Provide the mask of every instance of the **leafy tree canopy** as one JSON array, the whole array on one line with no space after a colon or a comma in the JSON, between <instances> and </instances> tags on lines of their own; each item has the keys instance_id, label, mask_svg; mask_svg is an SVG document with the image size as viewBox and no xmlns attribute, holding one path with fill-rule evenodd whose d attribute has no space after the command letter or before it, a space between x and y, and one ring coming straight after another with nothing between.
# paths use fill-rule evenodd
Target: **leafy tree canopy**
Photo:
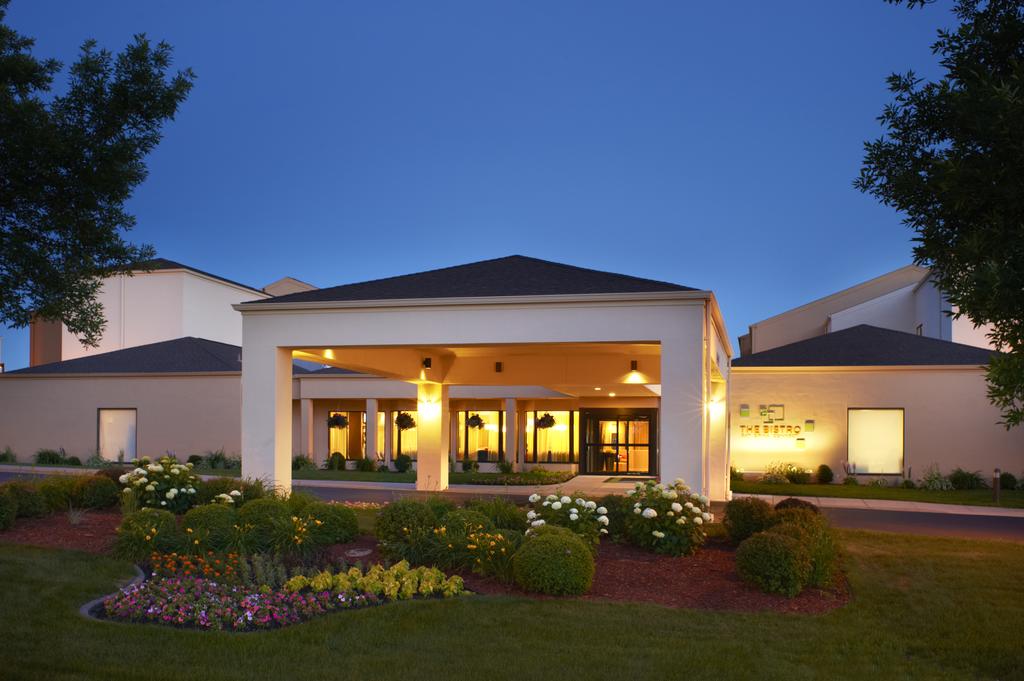
<instances>
[{"instance_id":1,"label":"leafy tree canopy","mask_svg":"<svg viewBox=\"0 0 1024 681\"><path fill-rule=\"evenodd\" d=\"M916 263L930 268L937 285L946 293L957 317L965 316L976 325L991 325L990 339L1004 352L993 356L988 369L989 398L1000 410L1007 429L1024 422L1024 4L1019 0L957 0L953 9L959 25L953 30L940 30L932 49L945 73L938 81L926 82L912 72L892 74L887 81L894 98L879 117L885 132L882 138L865 144L865 158L855 186L905 214L904 222L916 232L914 254ZM931 3L926 0L886 0L892 4L921 7Z\"/></svg>"},{"instance_id":2,"label":"leafy tree canopy","mask_svg":"<svg viewBox=\"0 0 1024 681\"><path fill-rule=\"evenodd\" d=\"M172 118L192 87L194 74L187 69L170 76L171 46L163 42L153 45L140 33L126 49L115 56L92 41L83 43L78 59L69 69L68 85L64 94L50 94L54 78L63 68L57 60L36 58L31 52L34 42L3 23L10 0L0 0L0 322L16 327L26 326L34 317L61 321L86 344L97 345L103 330L102 307L96 299L103 277L135 270L154 254L152 247L125 242L124 235L136 222L123 205L148 174L143 159L160 142L162 125Z\"/></svg>"}]
</instances>

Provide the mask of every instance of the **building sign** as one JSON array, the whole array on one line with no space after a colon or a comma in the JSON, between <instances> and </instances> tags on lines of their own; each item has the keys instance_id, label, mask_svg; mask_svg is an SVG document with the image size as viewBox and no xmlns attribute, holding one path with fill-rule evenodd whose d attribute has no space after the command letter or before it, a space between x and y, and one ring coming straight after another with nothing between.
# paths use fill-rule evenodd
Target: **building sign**
<instances>
[{"instance_id":1,"label":"building sign","mask_svg":"<svg viewBox=\"0 0 1024 681\"><path fill-rule=\"evenodd\" d=\"M802 427L798 425L768 424L756 425L744 425L740 424L740 436L753 437L792 437L800 435L802 431Z\"/></svg>"}]
</instances>

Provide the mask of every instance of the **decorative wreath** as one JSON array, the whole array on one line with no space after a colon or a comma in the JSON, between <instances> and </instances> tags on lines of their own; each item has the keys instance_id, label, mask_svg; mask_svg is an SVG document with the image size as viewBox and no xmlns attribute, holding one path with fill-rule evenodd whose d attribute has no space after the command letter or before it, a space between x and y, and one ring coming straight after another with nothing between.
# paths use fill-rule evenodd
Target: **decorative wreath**
<instances>
[{"instance_id":1,"label":"decorative wreath","mask_svg":"<svg viewBox=\"0 0 1024 681\"><path fill-rule=\"evenodd\" d=\"M555 419L550 413L546 413L537 419L535 426L540 429L545 429L553 427L556 424Z\"/></svg>"},{"instance_id":2,"label":"decorative wreath","mask_svg":"<svg viewBox=\"0 0 1024 681\"><path fill-rule=\"evenodd\" d=\"M395 424L399 429L403 431L417 427L416 426L416 422L412 415L406 412L399 412L395 418Z\"/></svg>"},{"instance_id":3,"label":"decorative wreath","mask_svg":"<svg viewBox=\"0 0 1024 681\"><path fill-rule=\"evenodd\" d=\"M477 429L481 429L485 426L485 422L479 414L473 414L469 416L466 422L467 427Z\"/></svg>"},{"instance_id":4,"label":"decorative wreath","mask_svg":"<svg viewBox=\"0 0 1024 681\"><path fill-rule=\"evenodd\" d=\"M347 427L349 423L348 417L341 413L337 413L330 416L327 421L329 428L337 428L342 429Z\"/></svg>"}]
</instances>

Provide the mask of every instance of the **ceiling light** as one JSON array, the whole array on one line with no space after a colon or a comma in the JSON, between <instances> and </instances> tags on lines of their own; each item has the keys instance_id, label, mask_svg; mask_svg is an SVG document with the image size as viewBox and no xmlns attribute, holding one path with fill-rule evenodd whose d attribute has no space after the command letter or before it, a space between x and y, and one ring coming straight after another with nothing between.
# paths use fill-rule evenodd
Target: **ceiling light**
<instances>
[{"instance_id":1,"label":"ceiling light","mask_svg":"<svg viewBox=\"0 0 1024 681\"><path fill-rule=\"evenodd\" d=\"M600 391L601 389L601 387L594 387L595 392L596 391Z\"/></svg>"}]
</instances>

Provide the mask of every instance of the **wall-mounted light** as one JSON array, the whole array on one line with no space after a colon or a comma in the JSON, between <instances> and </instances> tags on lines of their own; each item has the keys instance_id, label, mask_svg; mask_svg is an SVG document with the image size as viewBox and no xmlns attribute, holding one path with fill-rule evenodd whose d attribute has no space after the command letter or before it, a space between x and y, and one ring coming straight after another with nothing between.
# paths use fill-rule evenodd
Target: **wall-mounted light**
<instances>
[{"instance_id":1,"label":"wall-mounted light","mask_svg":"<svg viewBox=\"0 0 1024 681\"><path fill-rule=\"evenodd\" d=\"M615 397L616 395L616 393L615 392L611 392L607 394L610 396L608 397Z\"/></svg>"},{"instance_id":2,"label":"wall-mounted light","mask_svg":"<svg viewBox=\"0 0 1024 681\"><path fill-rule=\"evenodd\" d=\"M502 373L503 369L503 363L500 361L496 361L494 365L494 369L496 373Z\"/></svg>"},{"instance_id":3,"label":"wall-mounted light","mask_svg":"<svg viewBox=\"0 0 1024 681\"><path fill-rule=\"evenodd\" d=\"M638 371L638 360L633 359L635 360L631 360L630 365L630 370L633 371Z\"/></svg>"},{"instance_id":4,"label":"wall-mounted light","mask_svg":"<svg viewBox=\"0 0 1024 681\"><path fill-rule=\"evenodd\" d=\"M428 357L422 360L422 367L425 369L430 369L432 366L432 358Z\"/></svg>"}]
</instances>

